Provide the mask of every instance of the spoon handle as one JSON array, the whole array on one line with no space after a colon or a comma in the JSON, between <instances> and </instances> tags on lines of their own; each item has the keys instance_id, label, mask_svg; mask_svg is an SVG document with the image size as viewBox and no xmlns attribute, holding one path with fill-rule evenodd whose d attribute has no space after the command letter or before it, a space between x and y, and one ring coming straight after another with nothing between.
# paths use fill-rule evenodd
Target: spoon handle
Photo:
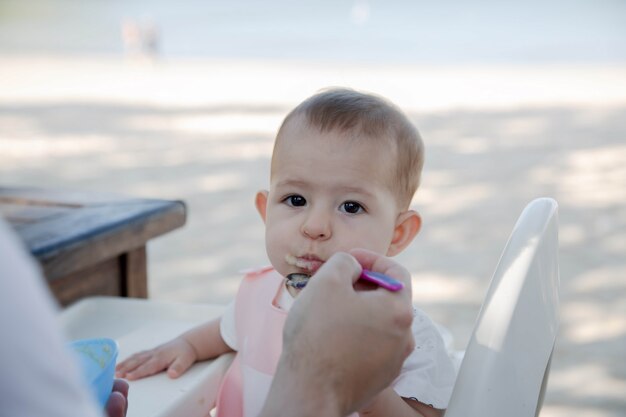
<instances>
[{"instance_id":1,"label":"spoon handle","mask_svg":"<svg viewBox=\"0 0 626 417\"><path fill-rule=\"evenodd\" d=\"M390 291L398 291L404 288L404 284L403 283L384 274L364 269L363 268L360 278L373 283L377 285Z\"/></svg>"}]
</instances>

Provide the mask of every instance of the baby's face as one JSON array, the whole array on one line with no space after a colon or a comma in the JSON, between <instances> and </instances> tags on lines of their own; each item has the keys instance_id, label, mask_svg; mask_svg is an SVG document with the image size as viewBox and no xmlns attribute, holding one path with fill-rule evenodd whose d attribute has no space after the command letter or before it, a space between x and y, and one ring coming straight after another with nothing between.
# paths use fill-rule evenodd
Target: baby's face
<instances>
[{"instance_id":1,"label":"baby's face","mask_svg":"<svg viewBox=\"0 0 626 417\"><path fill-rule=\"evenodd\" d=\"M273 169L265 216L266 228L266 247L271 263L282 276L292 273L312 273L334 253L362 247L387 256L394 233L394 228L400 211L390 186L392 176L391 151L378 144L347 139L337 132L321 133L296 119L283 129L283 135L273 157Z\"/></svg>"}]
</instances>

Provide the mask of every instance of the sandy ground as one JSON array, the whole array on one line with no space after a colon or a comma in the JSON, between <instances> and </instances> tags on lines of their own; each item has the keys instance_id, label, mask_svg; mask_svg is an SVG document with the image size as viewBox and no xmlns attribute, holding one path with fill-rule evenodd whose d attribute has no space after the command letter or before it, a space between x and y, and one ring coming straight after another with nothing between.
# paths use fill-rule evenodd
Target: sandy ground
<instances>
[{"instance_id":1,"label":"sandy ground","mask_svg":"<svg viewBox=\"0 0 626 417\"><path fill-rule=\"evenodd\" d=\"M535 197L551 196L560 203L561 326L543 416L622 417L626 409L626 67L571 66L495 67L387 67L294 62L222 61L130 62L108 57L34 57L0 56L0 185L55 187L123 193L127 195L185 200L190 210L186 227L153 241L149 247L149 281L151 298L178 301L223 303L234 296L242 268L267 264L263 244L263 226L253 207L253 193L268 184L268 166L274 132L288 109L322 87L340 85L379 93L398 103L414 119L426 142L427 156L423 184L413 203L426 222L416 241L399 258L413 273L415 302L454 332L457 349L465 346L498 257L523 207Z\"/></svg>"}]
</instances>

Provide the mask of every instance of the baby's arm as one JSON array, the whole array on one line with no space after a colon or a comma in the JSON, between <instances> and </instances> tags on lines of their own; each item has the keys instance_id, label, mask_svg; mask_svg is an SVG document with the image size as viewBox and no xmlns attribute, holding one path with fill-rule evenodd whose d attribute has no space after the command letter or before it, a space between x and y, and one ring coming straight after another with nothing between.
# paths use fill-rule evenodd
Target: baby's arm
<instances>
[{"instance_id":1,"label":"baby's arm","mask_svg":"<svg viewBox=\"0 0 626 417\"><path fill-rule=\"evenodd\" d=\"M388 387L377 395L372 402L359 412L360 417L392 416L421 417L441 417L444 410L439 410L418 401L401 398L392 388Z\"/></svg>"},{"instance_id":2,"label":"baby's arm","mask_svg":"<svg viewBox=\"0 0 626 417\"><path fill-rule=\"evenodd\" d=\"M213 358L232 350L223 340L220 331L220 324L221 318L217 318L209 322L200 325L184 333L172 340L149 350L136 353L116 366L116 376L130 380L139 379L166 370L169 377L176 378L183 374L194 362Z\"/></svg>"}]
</instances>

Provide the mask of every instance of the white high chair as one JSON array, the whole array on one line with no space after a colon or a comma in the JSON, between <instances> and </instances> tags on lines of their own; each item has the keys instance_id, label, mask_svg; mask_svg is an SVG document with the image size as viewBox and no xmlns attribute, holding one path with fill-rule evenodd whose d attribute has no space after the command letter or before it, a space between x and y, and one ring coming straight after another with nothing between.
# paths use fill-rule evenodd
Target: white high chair
<instances>
[{"instance_id":1,"label":"white high chair","mask_svg":"<svg viewBox=\"0 0 626 417\"><path fill-rule=\"evenodd\" d=\"M558 327L559 286L558 251L558 225L557 204L553 199L543 198L532 201L521 214L508 241L494 274L463 358L446 417L524 417L537 416L541 408Z\"/></svg>"},{"instance_id":2,"label":"white high chair","mask_svg":"<svg viewBox=\"0 0 626 417\"><path fill-rule=\"evenodd\" d=\"M532 201L522 213L509 239L493 277L462 363L446 417L527 417L537 415L542 402L558 325L558 234L557 203L553 200L545 198ZM196 324L221 314L223 306L190 305L108 297L95 297L82 300L62 312L59 318L68 338L109 337L116 339L120 346L119 361L139 350L150 348L169 339ZM205 417L213 407L221 378L232 360L232 355L226 355L215 360L196 364L179 379L171 380L163 373L131 383L131 398L127 417Z\"/></svg>"}]
</instances>

